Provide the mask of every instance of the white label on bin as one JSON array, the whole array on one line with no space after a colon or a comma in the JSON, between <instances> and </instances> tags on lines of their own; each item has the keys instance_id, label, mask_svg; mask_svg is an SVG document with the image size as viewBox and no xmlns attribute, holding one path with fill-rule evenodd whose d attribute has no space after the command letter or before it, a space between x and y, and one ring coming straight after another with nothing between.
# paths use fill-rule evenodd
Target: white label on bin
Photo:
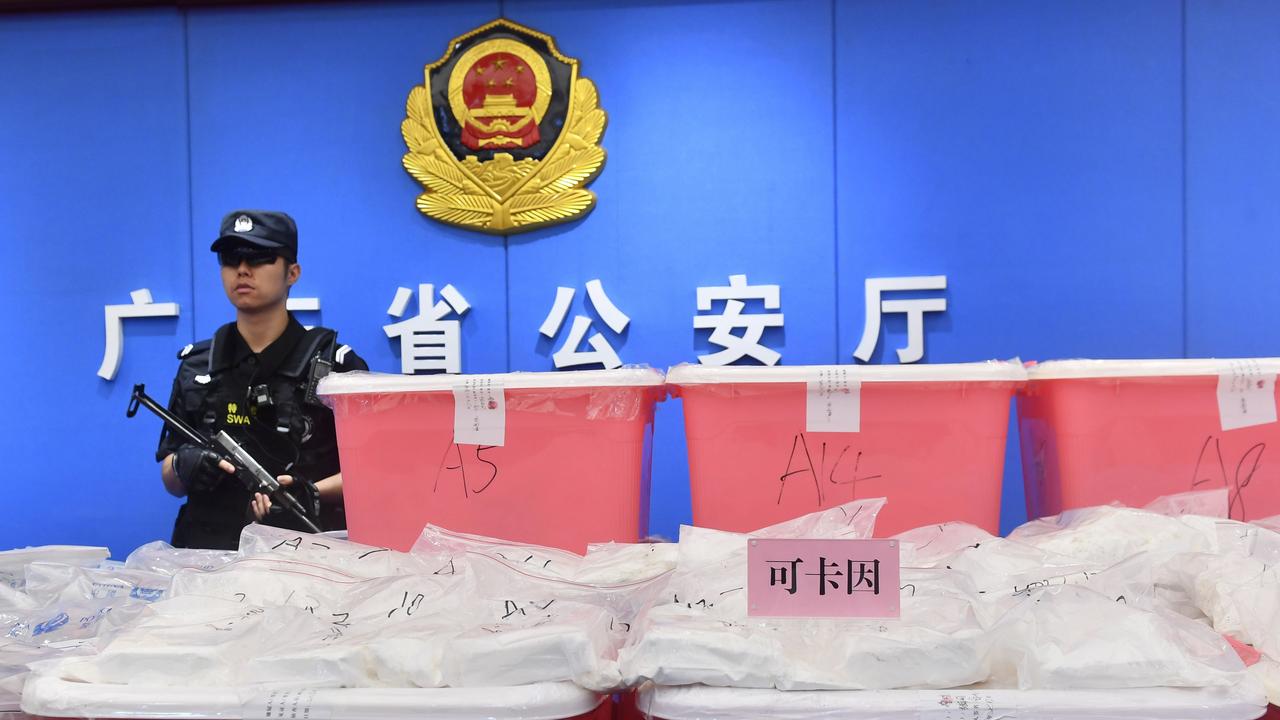
<instances>
[{"instance_id":1,"label":"white label on bin","mask_svg":"<svg viewBox=\"0 0 1280 720\"><path fill-rule=\"evenodd\" d=\"M849 378L846 369L823 369L816 371L815 378L807 382L806 417L806 432L860 432L860 382Z\"/></svg>"},{"instance_id":2,"label":"white label on bin","mask_svg":"<svg viewBox=\"0 0 1280 720\"><path fill-rule=\"evenodd\" d=\"M277 688L256 696L243 706L242 713L244 720L329 720L332 716L332 708L316 704L317 689L313 688Z\"/></svg>"},{"instance_id":3,"label":"white label on bin","mask_svg":"<svg viewBox=\"0 0 1280 720\"><path fill-rule=\"evenodd\" d=\"M1256 361L1232 361L1229 371L1219 374L1217 396L1222 430L1227 431L1235 429L1277 422L1277 410L1275 396L1276 374L1263 372Z\"/></svg>"},{"instance_id":4,"label":"white label on bin","mask_svg":"<svg viewBox=\"0 0 1280 720\"><path fill-rule=\"evenodd\" d=\"M482 445L496 447L503 446L505 441L505 400L504 389L500 382L487 378L469 378L453 389L455 401L454 442L458 444Z\"/></svg>"}]
</instances>

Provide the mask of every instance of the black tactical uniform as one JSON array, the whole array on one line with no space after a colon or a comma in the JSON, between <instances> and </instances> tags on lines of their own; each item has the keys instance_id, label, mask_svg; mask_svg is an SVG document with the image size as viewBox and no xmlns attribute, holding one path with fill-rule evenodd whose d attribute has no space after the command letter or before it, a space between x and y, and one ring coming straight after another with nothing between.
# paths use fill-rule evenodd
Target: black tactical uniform
<instances>
[{"instance_id":1,"label":"black tactical uniform","mask_svg":"<svg viewBox=\"0 0 1280 720\"><path fill-rule=\"evenodd\" d=\"M322 530L346 528L341 506L320 506L314 483L340 472L333 413L316 398L316 385L327 373L367 369L367 364L346 346L339 346L335 331L318 327L307 331L291 314L283 334L259 353L253 353L233 322L219 328L212 339L184 347L168 410L208 437L224 430L245 448L272 476L291 474L295 479L289 490L303 507L316 512ZM155 456L159 461L176 452L174 471L188 492L175 524L172 544L178 547L237 549L241 529L251 521L251 493L239 479L216 468L217 456L201 451L165 427ZM268 262L279 256L293 263L297 257L297 230L293 220L285 213L246 210L229 213L223 220L220 235L210 249L228 257L223 264L235 265L239 253L249 253L244 262ZM294 516L274 504L264 523L301 530ZM177 461L184 458L184 467L180 472Z\"/></svg>"},{"instance_id":2,"label":"black tactical uniform","mask_svg":"<svg viewBox=\"0 0 1280 720\"><path fill-rule=\"evenodd\" d=\"M318 327L308 331L291 316L284 334L260 353L254 355L232 322L221 327L212 339L184 348L168 409L209 437L223 429L241 444L273 475L289 474L311 483L340 472L333 413L314 396L314 383L329 371L367 370L367 364L346 346L337 346L335 331ZM236 549L241 529L250 521L249 508L252 495L240 481L230 475L209 491L191 490L175 524L172 544L177 547ZM156 456L161 461L181 445L183 437L164 429ZM345 528L340 508L323 508L321 529L328 530ZM272 512L263 522L298 529L291 514ZM301 485L290 490L306 508L312 501L307 491Z\"/></svg>"}]
</instances>

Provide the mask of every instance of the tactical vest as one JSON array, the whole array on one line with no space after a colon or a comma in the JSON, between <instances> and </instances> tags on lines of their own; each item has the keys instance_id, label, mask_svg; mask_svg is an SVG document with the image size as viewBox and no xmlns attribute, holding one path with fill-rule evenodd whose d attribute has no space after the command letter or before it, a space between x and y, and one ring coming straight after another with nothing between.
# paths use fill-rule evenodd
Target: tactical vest
<instances>
[{"instance_id":1,"label":"tactical vest","mask_svg":"<svg viewBox=\"0 0 1280 720\"><path fill-rule=\"evenodd\" d=\"M338 471L336 440L331 434L332 412L319 400L315 387L334 367L337 332L319 326L307 331L277 370L261 384L237 388L229 370L214 372L215 343L226 341L227 325L211 339L184 347L176 386L184 412L201 433L209 437L223 429L240 443L273 475L301 473L311 483ZM175 545L236 548L240 529L249 521L248 505L252 495L238 480L229 477L211 493L189 496L178 517L174 532ZM322 530L345 528L341 509L327 508L320 518ZM291 515L271 514L263 522L284 527L293 526ZM233 423L232 407L252 418L249 427ZM328 422L324 428L317 427L316 417ZM305 502L304 495L293 493Z\"/></svg>"}]
</instances>

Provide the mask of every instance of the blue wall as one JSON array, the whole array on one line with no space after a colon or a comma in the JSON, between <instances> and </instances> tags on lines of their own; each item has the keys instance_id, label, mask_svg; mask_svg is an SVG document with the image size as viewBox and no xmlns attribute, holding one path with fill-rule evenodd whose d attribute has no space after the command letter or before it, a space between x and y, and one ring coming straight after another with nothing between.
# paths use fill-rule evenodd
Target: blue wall
<instances>
[{"instance_id":1,"label":"blue wall","mask_svg":"<svg viewBox=\"0 0 1280 720\"><path fill-rule=\"evenodd\" d=\"M864 279L877 276L947 274L949 313L929 319L925 362L1007 358L1276 355L1277 305L1280 151L1271 136L1280 118L1280 7L1268 2L967 2L796 0L661 1L508 0L501 2L364 3L0 16L0 240L10 256L0 275L8 350L0 367L12 384L0 446L8 464L0 547L57 542L109 544L117 555L169 532L177 502L163 493L151 455L158 428L150 418L125 422L122 412L133 381L166 394L177 349L231 318L208 246L223 212L242 206L287 208L299 221L304 272L295 296L320 296L323 310L303 320L334 326L378 371L398 370L398 351L380 329L396 287L453 283L474 306L463 321L464 372L550 369L554 344L536 334L559 284L579 289L574 311L590 313L583 285L596 277L633 325L613 342L624 362L669 366L708 351L705 334L692 331L695 289L744 272L754 284L781 284L786 329L765 336L788 364L849 362L862 332ZM419 187L399 166L404 98L451 38L500 14L551 34L597 84L610 119L596 211L579 223L502 239L454 230L422 218L412 204ZM657 416L652 531L669 536L690 517L680 405L669 400ZM141 286L183 307L179 319L130 321L120 375L110 384L93 376L102 354L102 308ZM1016 443L1009 444L1004 527L1024 519ZM888 316L875 362L889 362L905 340L905 320Z\"/></svg>"},{"instance_id":2,"label":"blue wall","mask_svg":"<svg viewBox=\"0 0 1280 720\"><path fill-rule=\"evenodd\" d=\"M124 410L134 378L167 388L174 369L174 354L192 335L192 300L183 19L175 10L84 15L0 17L0 243L6 258L0 265L0 291L5 349L0 355L0 374L8 385L0 434L4 491L0 522L0 548L47 543L109 544L116 553L169 532L178 503L160 487L153 459L157 428L139 421L125 423ZM129 303L131 290L147 286L157 301L181 304L179 319L153 319L131 325L117 382L107 384L96 376L104 345L103 304Z\"/></svg>"}]
</instances>

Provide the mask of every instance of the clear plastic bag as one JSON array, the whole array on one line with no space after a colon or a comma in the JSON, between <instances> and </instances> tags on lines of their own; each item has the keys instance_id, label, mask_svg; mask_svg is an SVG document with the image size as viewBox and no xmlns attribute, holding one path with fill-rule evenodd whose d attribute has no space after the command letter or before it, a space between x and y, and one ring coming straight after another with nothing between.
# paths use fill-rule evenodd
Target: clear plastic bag
<instances>
[{"instance_id":1,"label":"clear plastic bag","mask_svg":"<svg viewBox=\"0 0 1280 720\"><path fill-rule=\"evenodd\" d=\"M996 681L1025 689L1058 689L1234 686L1243 680L1244 664L1223 637L1205 625L1171 613L1142 610L1114 600L1083 586L1071 585L1039 590L1033 601L1022 603L1011 610L994 630L993 673Z\"/></svg>"},{"instance_id":2,"label":"clear plastic bag","mask_svg":"<svg viewBox=\"0 0 1280 720\"><path fill-rule=\"evenodd\" d=\"M58 563L85 567L96 567L110 555L109 549L104 547L51 545L0 551L0 585L7 586L12 589L23 590L25 586L25 568L29 563L38 562Z\"/></svg>"},{"instance_id":3,"label":"clear plastic bag","mask_svg":"<svg viewBox=\"0 0 1280 720\"><path fill-rule=\"evenodd\" d=\"M1174 564L1181 585L1186 588L1196 606L1208 617L1214 629L1250 645L1273 659L1280 658L1280 566L1253 557L1199 554L1180 556Z\"/></svg>"},{"instance_id":4,"label":"clear plastic bag","mask_svg":"<svg viewBox=\"0 0 1280 720\"><path fill-rule=\"evenodd\" d=\"M748 537L798 537L865 538L873 534L875 517L884 500L872 499L809 515L746 535L693 527L681 528L678 564L664 596L645 615L619 659L627 683L693 684L786 689L859 689L966 684L985 679L987 654L974 589L965 575L945 569L903 567L901 588L902 619L881 621L837 620L772 620L748 618L745 587ZM962 537L973 536L960 527ZM924 532L915 534L925 544Z\"/></svg>"},{"instance_id":5,"label":"clear plastic bag","mask_svg":"<svg viewBox=\"0 0 1280 720\"><path fill-rule=\"evenodd\" d=\"M618 685L621 679L616 660L618 651L632 632L638 615L666 591L670 571L626 583L593 583L531 574L528 563L513 563L504 558L485 554L468 555L468 571L475 579L477 592L488 615L487 621L454 642L449 653L449 663L459 662L466 672L445 670L452 682L476 683L488 673L489 683L571 680L586 688L602 692ZM524 653L534 669L511 663ZM499 659L504 647L518 652L506 661ZM657 569L642 562L646 574Z\"/></svg>"},{"instance_id":6,"label":"clear plastic bag","mask_svg":"<svg viewBox=\"0 0 1280 720\"><path fill-rule=\"evenodd\" d=\"M933 570L905 571L903 576L902 617L897 620L774 620L746 618L745 607L734 606L728 613L716 611L723 599L662 604L648 611L619 660L627 684L650 682L667 685L695 684L784 689L880 689L906 687L948 687L978 682L987 678L987 643L969 588L951 583L956 574Z\"/></svg>"},{"instance_id":7,"label":"clear plastic bag","mask_svg":"<svg viewBox=\"0 0 1280 720\"><path fill-rule=\"evenodd\" d=\"M150 605L137 621L118 633L93 656L67 659L43 670L59 677L80 682L188 687L237 685L242 679L250 661L280 647L295 647L317 642L327 634L327 624L307 611L292 607L262 607L202 596L179 596Z\"/></svg>"},{"instance_id":8,"label":"clear plastic bag","mask_svg":"<svg viewBox=\"0 0 1280 720\"><path fill-rule=\"evenodd\" d=\"M125 560L126 568L171 575L183 569L213 570L237 559L240 555L234 551L176 548L164 541L156 541L139 546Z\"/></svg>"},{"instance_id":9,"label":"clear plastic bag","mask_svg":"<svg viewBox=\"0 0 1280 720\"><path fill-rule=\"evenodd\" d=\"M803 516L746 534L688 526L681 526L676 570L672 573L668 589L671 603L696 606L718 618L734 620L746 617L746 571L747 543L749 538L869 538L873 534L876 516L886 501L882 497L852 502Z\"/></svg>"},{"instance_id":10,"label":"clear plastic bag","mask_svg":"<svg viewBox=\"0 0 1280 720\"><path fill-rule=\"evenodd\" d=\"M37 602L46 603L59 601L70 602L97 599L127 598L144 602L153 602L163 598L170 587L170 576L155 572L114 567L90 568L44 562L30 563L25 569L26 591Z\"/></svg>"},{"instance_id":11,"label":"clear plastic bag","mask_svg":"<svg viewBox=\"0 0 1280 720\"><path fill-rule=\"evenodd\" d=\"M575 577L582 562L582 556L560 549L512 542L495 538L456 532L427 524L411 549L412 554L433 558L448 559L456 563L465 562L469 554L488 558L521 568L522 572L537 577L571 580Z\"/></svg>"},{"instance_id":12,"label":"clear plastic bag","mask_svg":"<svg viewBox=\"0 0 1280 720\"><path fill-rule=\"evenodd\" d=\"M211 572L183 571L175 575L171 592L173 597L191 596L213 598L249 606L297 608L323 619L341 617L346 625L346 634L373 634L393 625L401 618L440 613L456 613L471 591L463 585L462 575L394 575L372 578L357 577L321 564L256 556L238 561Z\"/></svg>"},{"instance_id":13,"label":"clear plastic bag","mask_svg":"<svg viewBox=\"0 0 1280 720\"><path fill-rule=\"evenodd\" d=\"M57 647L95 639L104 634L129 625L142 611L144 603L126 599L109 598L105 599L88 599L75 602L57 602L27 610L1 614L0 619L4 624L0 629L6 638L29 644Z\"/></svg>"},{"instance_id":14,"label":"clear plastic bag","mask_svg":"<svg viewBox=\"0 0 1280 720\"><path fill-rule=\"evenodd\" d=\"M452 574L448 563L425 553L405 553L382 547L371 546L329 536L305 534L265 525L254 523L245 527L241 534L240 557L266 557L314 563L343 571L357 577L370 578L401 574Z\"/></svg>"},{"instance_id":15,"label":"clear plastic bag","mask_svg":"<svg viewBox=\"0 0 1280 720\"><path fill-rule=\"evenodd\" d=\"M974 547L995 538L992 534L968 523L949 522L912 529L894 536L899 542L901 563L906 567L932 567L967 547Z\"/></svg>"},{"instance_id":16,"label":"clear plastic bag","mask_svg":"<svg viewBox=\"0 0 1280 720\"><path fill-rule=\"evenodd\" d=\"M1090 567L1098 568L1111 566L1141 552L1169 553L1204 552L1213 550L1213 541L1201 531L1177 517L1145 510L1116 506L1100 506L1066 512L1061 515L1027 523L1009 534L1008 539L1027 544L1046 552L1070 558Z\"/></svg>"},{"instance_id":17,"label":"clear plastic bag","mask_svg":"<svg viewBox=\"0 0 1280 720\"><path fill-rule=\"evenodd\" d=\"M647 543L610 543L591 545L574 573L574 579L581 582L603 584L622 584L644 581L674 570L678 559L678 544L669 542Z\"/></svg>"},{"instance_id":18,"label":"clear plastic bag","mask_svg":"<svg viewBox=\"0 0 1280 720\"><path fill-rule=\"evenodd\" d=\"M1144 510L1173 517L1192 515L1226 519L1229 515L1230 497L1227 487L1180 493L1159 497L1143 507Z\"/></svg>"},{"instance_id":19,"label":"clear plastic bag","mask_svg":"<svg viewBox=\"0 0 1280 720\"><path fill-rule=\"evenodd\" d=\"M554 548L518 544L426 526L412 552L450 558L474 579L476 595L488 616L481 624L450 640L444 681L451 685L520 683L571 680L592 690L605 691L621 682L615 658L640 612L665 591L676 549L665 544L608 544L593 547L586 557Z\"/></svg>"},{"instance_id":20,"label":"clear plastic bag","mask_svg":"<svg viewBox=\"0 0 1280 720\"><path fill-rule=\"evenodd\" d=\"M1280 515L1270 517L1253 521L1254 524L1275 532L1280 533Z\"/></svg>"},{"instance_id":21,"label":"clear plastic bag","mask_svg":"<svg viewBox=\"0 0 1280 720\"><path fill-rule=\"evenodd\" d=\"M1264 657L1257 663L1249 668L1249 673L1262 684L1270 704L1280 706L1280 662Z\"/></svg>"},{"instance_id":22,"label":"clear plastic bag","mask_svg":"<svg viewBox=\"0 0 1280 720\"><path fill-rule=\"evenodd\" d=\"M561 600L539 603L502 600L489 602L492 615L501 615L501 620L472 628L453 637L445 649L443 667L444 682L450 687L514 685L570 680L582 687L595 691L609 691L618 686L621 678L616 665L617 648L620 643L615 633L616 621L613 613L600 606Z\"/></svg>"}]
</instances>

